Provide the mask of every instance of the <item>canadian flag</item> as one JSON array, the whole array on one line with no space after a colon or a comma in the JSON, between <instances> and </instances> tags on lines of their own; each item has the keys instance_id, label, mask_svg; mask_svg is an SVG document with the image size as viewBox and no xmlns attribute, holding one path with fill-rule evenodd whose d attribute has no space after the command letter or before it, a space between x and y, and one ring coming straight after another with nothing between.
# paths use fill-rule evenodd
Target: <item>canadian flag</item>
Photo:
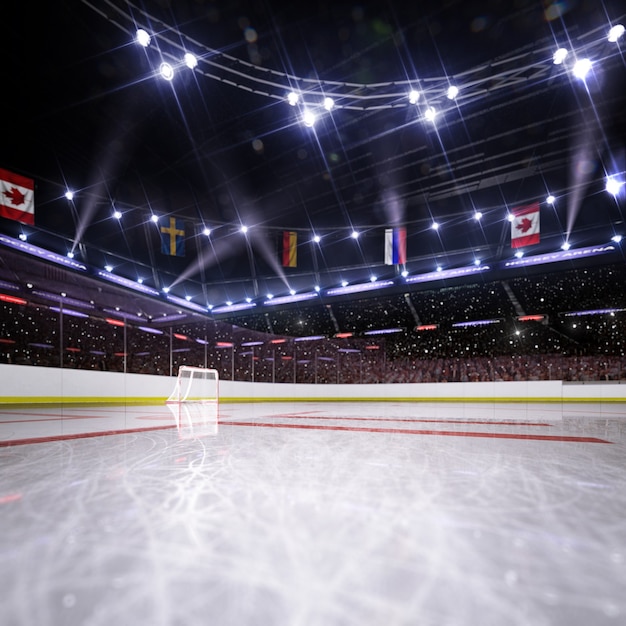
<instances>
[{"instance_id":1,"label":"canadian flag","mask_svg":"<svg viewBox=\"0 0 626 626\"><path fill-rule=\"evenodd\" d=\"M511 244L512 248L518 248L539 243L540 239L540 211L538 202L534 204L513 209L511 213L513 217L511 224Z\"/></svg>"},{"instance_id":2,"label":"canadian flag","mask_svg":"<svg viewBox=\"0 0 626 626\"><path fill-rule=\"evenodd\" d=\"M27 224L34 224L34 181L31 179L0 168L0 217L11 219Z\"/></svg>"}]
</instances>

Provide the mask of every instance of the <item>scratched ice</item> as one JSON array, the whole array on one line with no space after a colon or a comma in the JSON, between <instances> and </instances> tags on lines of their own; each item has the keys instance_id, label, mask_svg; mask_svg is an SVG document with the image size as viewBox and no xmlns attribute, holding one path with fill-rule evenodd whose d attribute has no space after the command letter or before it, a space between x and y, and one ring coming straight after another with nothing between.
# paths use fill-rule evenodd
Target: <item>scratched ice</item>
<instances>
[{"instance_id":1,"label":"scratched ice","mask_svg":"<svg viewBox=\"0 0 626 626\"><path fill-rule=\"evenodd\" d=\"M166 409L130 409L110 423L126 424L129 432L74 438L77 420L55 429L41 425L51 436L37 443L8 445L7 439L21 440L19 420L0 415L0 560L0 607L3 626L217 625L328 626L358 625L497 626L616 626L626 622L626 415L623 406L525 405L516 406L403 403L279 404L220 405L217 421L202 412L173 415ZM94 412L92 421L77 411L71 417L82 415L84 432L102 430L102 413ZM30 421L24 436L34 436ZM64 439L51 431L72 433Z\"/></svg>"}]
</instances>

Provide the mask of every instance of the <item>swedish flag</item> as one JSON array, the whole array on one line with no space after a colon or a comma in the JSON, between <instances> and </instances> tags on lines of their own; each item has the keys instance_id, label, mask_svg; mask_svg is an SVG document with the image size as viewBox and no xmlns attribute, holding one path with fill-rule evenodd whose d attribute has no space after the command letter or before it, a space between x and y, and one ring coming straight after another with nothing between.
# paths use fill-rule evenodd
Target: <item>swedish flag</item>
<instances>
[{"instance_id":1,"label":"swedish flag","mask_svg":"<svg viewBox=\"0 0 626 626\"><path fill-rule=\"evenodd\" d=\"M173 217L169 217L169 226L161 226L160 230L161 234L161 250L163 254L174 256L185 256L185 227L184 222Z\"/></svg>"}]
</instances>

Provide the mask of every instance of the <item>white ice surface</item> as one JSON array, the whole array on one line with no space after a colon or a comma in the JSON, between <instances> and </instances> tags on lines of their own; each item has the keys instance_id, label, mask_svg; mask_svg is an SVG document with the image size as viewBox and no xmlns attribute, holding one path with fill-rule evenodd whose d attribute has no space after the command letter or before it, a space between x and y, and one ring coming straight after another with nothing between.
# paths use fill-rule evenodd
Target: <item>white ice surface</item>
<instances>
[{"instance_id":1,"label":"white ice surface","mask_svg":"<svg viewBox=\"0 0 626 626\"><path fill-rule=\"evenodd\" d=\"M0 411L0 623L4 626L345 626L579 626L626 625L626 411L623 405L535 405L370 403L232 404L176 415L168 407ZM77 438L78 433L125 430L130 432ZM21 443L28 437L49 438L38 443Z\"/></svg>"}]
</instances>

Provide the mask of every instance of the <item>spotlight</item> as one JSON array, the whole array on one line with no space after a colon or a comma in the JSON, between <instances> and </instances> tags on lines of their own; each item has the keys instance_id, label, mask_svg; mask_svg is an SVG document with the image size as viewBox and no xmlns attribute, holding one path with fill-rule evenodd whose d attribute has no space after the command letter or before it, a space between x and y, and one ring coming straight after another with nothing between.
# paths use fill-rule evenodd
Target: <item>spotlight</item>
<instances>
[{"instance_id":1,"label":"spotlight","mask_svg":"<svg viewBox=\"0 0 626 626\"><path fill-rule=\"evenodd\" d=\"M74 199L74 194L71 190L67 190L64 195L65 195L65 198L70 201Z\"/></svg>"},{"instance_id":2,"label":"spotlight","mask_svg":"<svg viewBox=\"0 0 626 626\"><path fill-rule=\"evenodd\" d=\"M211 233L211 230L207 227L205 227L203 231L203 234L208 237Z\"/></svg>"},{"instance_id":3,"label":"spotlight","mask_svg":"<svg viewBox=\"0 0 626 626\"><path fill-rule=\"evenodd\" d=\"M67 257L71 259L74 258L74 253L72 251L68 251L67 253Z\"/></svg>"},{"instance_id":4,"label":"spotlight","mask_svg":"<svg viewBox=\"0 0 626 626\"><path fill-rule=\"evenodd\" d=\"M299 95L295 92L291 92L287 95L287 99L288 103L292 106L296 106L298 104L299 100Z\"/></svg>"},{"instance_id":5,"label":"spotlight","mask_svg":"<svg viewBox=\"0 0 626 626\"><path fill-rule=\"evenodd\" d=\"M481 220L483 216L482 212L478 211L477 210L474 214L474 218L476 221L480 221Z\"/></svg>"},{"instance_id":6,"label":"spotlight","mask_svg":"<svg viewBox=\"0 0 626 626\"><path fill-rule=\"evenodd\" d=\"M172 80L174 76L174 70L172 66L167 62L163 62L160 66L159 70L162 78L168 81Z\"/></svg>"},{"instance_id":7,"label":"spotlight","mask_svg":"<svg viewBox=\"0 0 626 626\"><path fill-rule=\"evenodd\" d=\"M515 257L519 259L521 259L524 255L523 251L519 251L519 250L515 252Z\"/></svg>"},{"instance_id":8,"label":"spotlight","mask_svg":"<svg viewBox=\"0 0 626 626\"><path fill-rule=\"evenodd\" d=\"M614 235L611 239L612 241L616 243L620 243L622 240L622 236L620 235Z\"/></svg>"},{"instance_id":9,"label":"spotlight","mask_svg":"<svg viewBox=\"0 0 626 626\"><path fill-rule=\"evenodd\" d=\"M425 118L429 121L434 122L437 114L436 110L432 107L428 107L425 112L424 114Z\"/></svg>"},{"instance_id":10,"label":"spotlight","mask_svg":"<svg viewBox=\"0 0 626 626\"><path fill-rule=\"evenodd\" d=\"M249 230L247 226L243 225L240 228L240 232L244 234L246 234L248 231Z\"/></svg>"},{"instance_id":11,"label":"spotlight","mask_svg":"<svg viewBox=\"0 0 626 626\"><path fill-rule=\"evenodd\" d=\"M302 116L303 123L308 127L313 127L316 121L316 117L314 113L313 112L309 110L305 110Z\"/></svg>"},{"instance_id":12,"label":"spotlight","mask_svg":"<svg viewBox=\"0 0 626 626\"><path fill-rule=\"evenodd\" d=\"M571 246L568 242L564 242L561 247L561 249L565 251L569 250Z\"/></svg>"},{"instance_id":13,"label":"spotlight","mask_svg":"<svg viewBox=\"0 0 626 626\"><path fill-rule=\"evenodd\" d=\"M420 95L419 91L415 90L411 90L409 93L408 97L410 104L417 104L418 101L420 97Z\"/></svg>"},{"instance_id":14,"label":"spotlight","mask_svg":"<svg viewBox=\"0 0 626 626\"><path fill-rule=\"evenodd\" d=\"M614 43L618 41L624 35L625 29L621 23L612 27L609 32L608 37L608 41Z\"/></svg>"},{"instance_id":15,"label":"spotlight","mask_svg":"<svg viewBox=\"0 0 626 626\"><path fill-rule=\"evenodd\" d=\"M551 195L548 195L546 199L546 203L552 205L554 204L556 200L555 196Z\"/></svg>"},{"instance_id":16,"label":"spotlight","mask_svg":"<svg viewBox=\"0 0 626 626\"><path fill-rule=\"evenodd\" d=\"M317 234L313 236L312 240L316 243L320 243L321 239L321 237Z\"/></svg>"},{"instance_id":17,"label":"spotlight","mask_svg":"<svg viewBox=\"0 0 626 626\"><path fill-rule=\"evenodd\" d=\"M111 272L113 271L113 267L111 265L107 265L106 264L105 269L107 272Z\"/></svg>"},{"instance_id":18,"label":"spotlight","mask_svg":"<svg viewBox=\"0 0 626 626\"><path fill-rule=\"evenodd\" d=\"M122 217L122 213L118 210L114 210L113 214L112 214L115 219L120 220Z\"/></svg>"},{"instance_id":19,"label":"spotlight","mask_svg":"<svg viewBox=\"0 0 626 626\"><path fill-rule=\"evenodd\" d=\"M185 64L189 69L193 69L197 66L198 62L196 56L190 53L186 53L184 56L184 60Z\"/></svg>"},{"instance_id":20,"label":"spotlight","mask_svg":"<svg viewBox=\"0 0 626 626\"><path fill-rule=\"evenodd\" d=\"M431 229L435 230L436 231L438 230L440 225L435 220L431 225Z\"/></svg>"},{"instance_id":21,"label":"spotlight","mask_svg":"<svg viewBox=\"0 0 626 626\"><path fill-rule=\"evenodd\" d=\"M357 239L359 238L360 234L358 231L354 231L351 233L351 237L356 240Z\"/></svg>"},{"instance_id":22,"label":"spotlight","mask_svg":"<svg viewBox=\"0 0 626 626\"><path fill-rule=\"evenodd\" d=\"M553 55L553 62L555 65L559 65L563 63L569 53L567 49L563 48L559 48Z\"/></svg>"},{"instance_id":23,"label":"spotlight","mask_svg":"<svg viewBox=\"0 0 626 626\"><path fill-rule=\"evenodd\" d=\"M621 189L624 184L625 183L614 177L609 177L606 181L605 190L613 196L617 196L620 192Z\"/></svg>"},{"instance_id":24,"label":"spotlight","mask_svg":"<svg viewBox=\"0 0 626 626\"><path fill-rule=\"evenodd\" d=\"M448 87L447 94L447 98L451 100L454 100L457 96L459 91L458 87L452 85Z\"/></svg>"},{"instance_id":25,"label":"spotlight","mask_svg":"<svg viewBox=\"0 0 626 626\"><path fill-rule=\"evenodd\" d=\"M155 214L152 214L151 217L151 221L155 223L157 223L159 221L159 217Z\"/></svg>"},{"instance_id":26,"label":"spotlight","mask_svg":"<svg viewBox=\"0 0 626 626\"><path fill-rule=\"evenodd\" d=\"M335 104L334 100L330 97L326 97L323 104L324 108L328 111L330 111L334 108Z\"/></svg>"},{"instance_id":27,"label":"spotlight","mask_svg":"<svg viewBox=\"0 0 626 626\"><path fill-rule=\"evenodd\" d=\"M136 39L139 44L144 47L149 46L151 38L147 31L143 29L138 29L136 32Z\"/></svg>"},{"instance_id":28,"label":"spotlight","mask_svg":"<svg viewBox=\"0 0 626 626\"><path fill-rule=\"evenodd\" d=\"M586 77L590 71L592 66L592 62L586 58L584 58L577 61L574 66L572 71L575 77L581 80L585 80Z\"/></svg>"}]
</instances>

